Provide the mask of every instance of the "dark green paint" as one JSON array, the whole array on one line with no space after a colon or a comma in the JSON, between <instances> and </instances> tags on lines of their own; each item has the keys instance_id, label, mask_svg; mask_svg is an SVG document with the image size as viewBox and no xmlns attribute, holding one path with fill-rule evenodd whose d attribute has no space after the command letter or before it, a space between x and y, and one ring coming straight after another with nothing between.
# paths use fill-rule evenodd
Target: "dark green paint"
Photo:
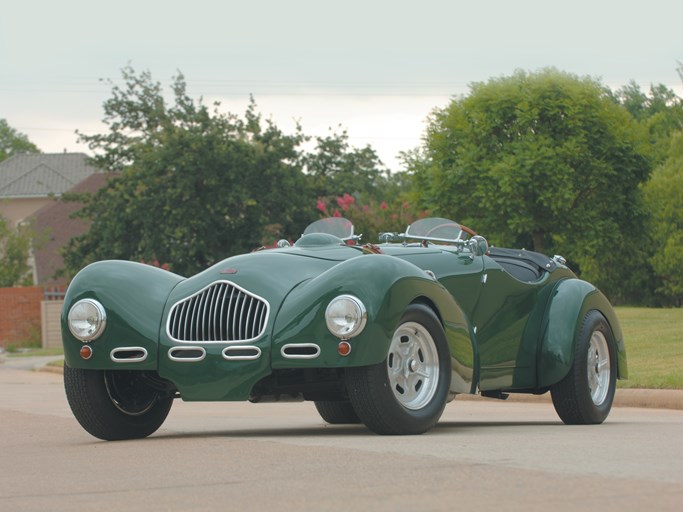
<instances>
[{"instance_id":1,"label":"dark green paint","mask_svg":"<svg viewBox=\"0 0 683 512\"><path fill-rule=\"evenodd\" d=\"M90 265L82 270L74 279L67 290L62 315L62 333L66 364L74 368L110 368L115 365L110 359L111 350L120 347L141 347L147 350L149 357L142 363L125 363L125 369L155 370L157 366L158 335L164 309L169 293L183 278L172 273L147 265L122 261L102 261ZM79 351L83 344L72 336L66 324L66 316L71 306L77 301L84 298L94 298L104 305L107 315L107 326L101 337L89 344L93 349L93 358L84 362L79 355Z\"/></svg>"},{"instance_id":2,"label":"dark green paint","mask_svg":"<svg viewBox=\"0 0 683 512\"><path fill-rule=\"evenodd\" d=\"M618 350L619 377L627 375L623 337L612 308L602 294L561 266L535 283L523 283L510 275L488 256L473 256L468 249L434 245L382 245L385 254L364 254L361 247L341 246L335 238L306 235L305 242L288 248L263 251L230 258L189 279L149 266L130 262L106 261L88 266L76 276L68 290L62 321L74 301L88 297L101 301L108 314L107 328L101 338L91 343L95 357L85 362L77 355L83 343L73 338L63 323L63 335L66 363L76 368L157 370L161 376L175 384L184 400L247 400L255 383L277 370L299 368L340 368L376 364L384 361L395 328L409 304L420 301L433 309L443 324L452 358L452 391L459 393L498 390L526 392L543 389L562 379L571 366L577 328L589 309L598 309L606 317L614 332ZM166 320L173 305L219 280L229 281L268 301L270 309L265 334L252 344L262 351L258 360L225 360L221 354L227 343L175 343L166 334ZM357 296L367 307L368 321L365 330L351 341L352 353L344 358L337 353L339 341L326 329L324 313L329 301L342 293ZM280 354L283 346L290 343L314 343L321 347L320 355L314 359L287 359ZM140 363L112 363L108 354L116 347L144 347L149 353L147 360ZM167 357L171 347L204 346L207 356L198 362L176 362ZM425 270L437 276L435 281Z\"/></svg>"},{"instance_id":3,"label":"dark green paint","mask_svg":"<svg viewBox=\"0 0 683 512\"><path fill-rule=\"evenodd\" d=\"M547 387L560 381L566 376L572 364L576 338L584 317L591 310L598 310L603 314L611 327L617 347L618 377L624 380L628 375L627 362L623 335L614 311L604 295L591 284L577 279L568 279L558 282L552 292L552 296L542 326L542 338L538 363L538 387Z\"/></svg>"}]
</instances>

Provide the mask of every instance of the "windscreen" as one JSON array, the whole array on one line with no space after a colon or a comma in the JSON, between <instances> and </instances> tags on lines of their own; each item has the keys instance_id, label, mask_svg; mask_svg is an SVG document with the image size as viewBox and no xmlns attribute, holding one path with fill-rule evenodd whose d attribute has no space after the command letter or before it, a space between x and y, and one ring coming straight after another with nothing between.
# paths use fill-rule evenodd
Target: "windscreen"
<instances>
[{"instance_id":1,"label":"windscreen","mask_svg":"<svg viewBox=\"0 0 683 512\"><path fill-rule=\"evenodd\" d=\"M425 218L415 222L408 227L405 234L406 238L411 238L444 241L455 241L461 238L464 234L459 224L453 221L443 218Z\"/></svg>"},{"instance_id":2,"label":"windscreen","mask_svg":"<svg viewBox=\"0 0 683 512\"><path fill-rule=\"evenodd\" d=\"M353 224L348 219L341 217L328 217L314 222L305 229L304 234L319 233L323 233L333 235L343 240L350 240L353 236Z\"/></svg>"}]
</instances>

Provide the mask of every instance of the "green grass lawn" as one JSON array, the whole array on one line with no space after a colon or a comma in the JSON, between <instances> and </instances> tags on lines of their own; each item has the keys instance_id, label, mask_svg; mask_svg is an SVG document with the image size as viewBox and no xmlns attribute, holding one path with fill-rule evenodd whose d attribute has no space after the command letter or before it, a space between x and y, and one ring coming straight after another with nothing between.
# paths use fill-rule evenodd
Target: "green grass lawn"
<instances>
[{"instance_id":1,"label":"green grass lawn","mask_svg":"<svg viewBox=\"0 0 683 512\"><path fill-rule=\"evenodd\" d=\"M620 387L633 388L654 388L683 389L683 309L663 309L619 307L616 310L624 335L628 360L629 380L619 382Z\"/></svg>"},{"instance_id":2,"label":"green grass lawn","mask_svg":"<svg viewBox=\"0 0 683 512\"><path fill-rule=\"evenodd\" d=\"M63 348L51 348L47 349L39 348L32 348L14 352L9 352L8 355L10 357L27 357L44 356L63 355Z\"/></svg>"}]
</instances>

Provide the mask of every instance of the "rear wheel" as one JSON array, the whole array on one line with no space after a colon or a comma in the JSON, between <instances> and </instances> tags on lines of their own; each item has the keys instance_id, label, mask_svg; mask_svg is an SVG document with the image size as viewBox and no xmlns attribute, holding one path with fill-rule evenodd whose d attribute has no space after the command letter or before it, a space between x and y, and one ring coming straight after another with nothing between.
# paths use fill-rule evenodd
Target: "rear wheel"
<instances>
[{"instance_id":1,"label":"rear wheel","mask_svg":"<svg viewBox=\"0 0 683 512\"><path fill-rule=\"evenodd\" d=\"M64 382L67 399L73 413L77 420L85 430L95 437L105 440L117 440L141 438L149 436L159 428L169 413L173 399L173 394L168 384L149 372L135 371L113 371L77 369L64 365Z\"/></svg>"},{"instance_id":2,"label":"rear wheel","mask_svg":"<svg viewBox=\"0 0 683 512\"><path fill-rule=\"evenodd\" d=\"M331 424L355 424L360 423L360 420L354 409L350 402L346 401L315 401L315 406L318 412L324 421Z\"/></svg>"},{"instance_id":3,"label":"rear wheel","mask_svg":"<svg viewBox=\"0 0 683 512\"><path fill-rule=\"evenodd\" d=\"M407 308L392 338L386 360L379 364L367 367L351 368L346 371L347 389L350 400L361 421L374 432L381 434L420 434L432 428L439 420L448 398L451 377L450 356L445 335L440 322L432 310L422 304L413 304Z\"/></svg>"},{"instance_id":4,"label":"rear wheel","mask_svg":"<svg viewBox=\"0 0 683 512\"><path fill-rule=\"evenodd\" d=\"M614 348L614 338L608 323L600 312L592 310L585 317L576 344L573 364L567 376L550 389L555 410L565 424L595 424L602 423L610 412L616 388L616 354Z\"/></svg>"}]
</instances>

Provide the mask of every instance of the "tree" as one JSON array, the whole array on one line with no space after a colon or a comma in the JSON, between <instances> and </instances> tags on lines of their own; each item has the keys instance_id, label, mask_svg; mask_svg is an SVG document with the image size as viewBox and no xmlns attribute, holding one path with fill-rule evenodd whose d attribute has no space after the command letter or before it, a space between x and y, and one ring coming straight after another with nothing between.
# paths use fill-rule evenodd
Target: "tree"
<instances>
[{"instance_id":1,"label":"tree","mask_svg":"<svg viewBox=\"0 0 683 512\"><path fill-rule=\"evenodd\" d=\"M652 234L654 241L651 262L658 278L658 286L657 291L665 303L677 306L683 305L683 210L680 205L683 197L683 132L679 132L672 140L667 161L654 171L650 180L644 188L646 201L652 214Z\"/></svg>"},{"instance_id":2,"label":"tree","mask_svg":"<svg viewBox=\"0 0 683 512\"><path fill-rule=\"evenodd\" d=\"M436 213L459 220L489 237L495 245L517 245L548 253L562 252L578 267L584 277L595 282L624 300L640 293L641 282L632 275L646 257L625 243L642 232L645 220L639 187L648 178L651 168L647 134L634 120L627 110L614 101L612 93L598 82L547 68L537 73L517 72L513 75L473 84L469 96L454 99L446 108L435 110L428 121L423 159L412 159L413 182L425 205Z\"/></svg>"},{"instance_id":3,"label":"tree","mask_svg":"<svg viewBox=\"0 0 683 512\"><path fill-rule=\"evenodd\" d=\"M356 198L377 199L386 193L385 187L388 181L388 171L382 163L375 150L369 145L362 148L355 148L350 145L347 131L341 133L333 132L324 137L315 137L316 145L314 150L304 156L303 161L308 175L312 178L314 190L318 197L328 198L346 193L351 194Z\"/></svg>"},{"instance_id":4,"label":"tree","mask_svg":"<svg viewBox=\"0 0 683 512\"><path fill-rule=\"evenodd\" d=\"M616 98L648 132L653 149L653 159L656 164L662 163L667 157L672 135L677 132L683 130L683 101L672 90L661 84L651 86L648 94L643 93L638 85L633 81L617 91Z\"/></svg>"},{"instance_id":5,"label":"tree","mask_svg":"<svg viewBox=\"0 0 683 512\"><path fill-rule=\"evenodd\" d=\"M20 133L10 126L5 119L0 119L0 162L18 153L39 153L40 151L37 146L30 142L27 136Z\"/></svg>"},{"instance_id":6,"label":"tree","mask_svg":"<svg viewBox=\"0 0 683 512\"><path fill-rule=\"evenodd\" d=\"M278 238L297 236L315 215L307 197L308 184L299 164L300 158L297 148L304 138L301 134L285 135L271 122L263 122L253 101L243 117L219 113L217 103L212 111L187 95L183 75L175 77L172 84L173 102L167 105L160 83L153 81L149 72L137 73L128 66L123 70L124 86L112 86L112 97L104 103L104 122L109 128L108 133L79 136L95 153L94 164L119 174L91 198L78 197L86 203L79 215L91 221L91 228L85 235L71 240L65 254L66 266L72 273L91 261L110 258L167 263L174 272L190 275L230 255L247 251Z\"/></svg>"},{"instance_id":7,"label":"tree","mask_svg":"<svg viewBox=\"0 0 683 512\"><path fill-rule=\"evenodd\" d=\"M0 216L0 287L25 286L32 284L32 276L30 267L27 263L32 239L31 231L27 225L21 225L14 229L4 217Z\"/></svg>"}]
</instances>

